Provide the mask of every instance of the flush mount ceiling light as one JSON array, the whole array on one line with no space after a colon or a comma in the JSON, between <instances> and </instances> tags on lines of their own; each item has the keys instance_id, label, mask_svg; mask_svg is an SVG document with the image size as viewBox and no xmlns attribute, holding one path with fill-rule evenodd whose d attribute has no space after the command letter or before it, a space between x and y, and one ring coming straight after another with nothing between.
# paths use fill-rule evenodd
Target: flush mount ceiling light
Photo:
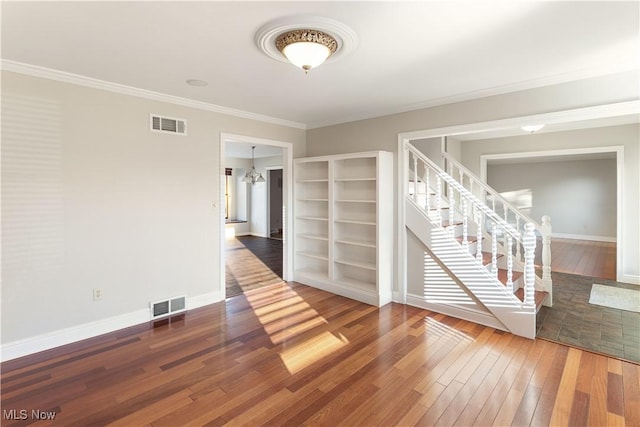
<instances>
[{"instance_id":1,"label":"flush mount ceiling light","mask_svg":"<svg viewBox=\"0 0 640 427\"><path fill-rule=\"evenodd\" d=\"M276 46L291 63L301 68L306 72L315 67L321 64L337 50L337 42L333 37L319 30L306 29L304 30L294 30L281 34L276 40Z\"/></svg>"},{"instance_id":2,"label":"flush mount ceiling light","mask_svg":"<svg viewBox=\"0 0 640 427\"><path fill-rule=\"evenodd\" d=\"M533 125L525 125L521 126L521 129L526 132L530 132L532 133L541 130L544 126L544 124L537 124Z\"/></svg>"},{"instance_id":3,"label":"flush mount ceiling light","mask_svg":"<svg viewBox=\"0 0 640 427\"><path fill-rule=\"evenodd\" d=\"M256 146L252 146L252 165L250 171L245 174L241 181L246 183L250 183L254 185L259 182L265 182L265 178L261 174L256 171L254 161L254 155Z\"/></svg>"},{"instance_id":4,"label":"flush mount ceiling light","mask_svg":"<svg viewBox=\"0 0 640 427\"><path fill-rule=\"evenodd\" d=\"M294 16L273 21L264 26L256 33L255 42L259 49L271 58L284 62L290 62L306 72L326 61L333 60L345 55L357 46L357 37L354 31L344 24L328 18L313 16Z\"/></svg>"}]
</instances>

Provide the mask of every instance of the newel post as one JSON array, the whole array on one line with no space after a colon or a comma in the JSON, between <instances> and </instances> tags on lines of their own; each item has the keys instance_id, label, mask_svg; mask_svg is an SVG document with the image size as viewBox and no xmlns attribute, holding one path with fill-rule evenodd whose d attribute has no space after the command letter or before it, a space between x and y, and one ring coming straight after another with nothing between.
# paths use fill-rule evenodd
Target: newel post
<instances>
[{"instance_id":1,"label":"newel post","mask_svg":"<svg viewBox=\"0 0 640 427\"><path fill-rule=\"evenodd\" d=\"M535 301L534 293L535 289L535 269L534 264L536 241L536 237L534 232L535 226L531 223L527 223L525 226L525 232L523 238L523 243L525 255L525 275L524 298L523 305L530 306L535 306Z\"/></svg>"},{"instance_id":2,"label":"newel post","mask_svg":"<svg viewBox=\"0 0 640 427\"><path fill-rule=\"evenodd\" d=\"M552 279L551 276L551 240L552 228L550 216L546 215L542 217L541 233L542 235L542 281L544 288L549 294L548 303L551 304Z\"/></svg>"}]
</instances>

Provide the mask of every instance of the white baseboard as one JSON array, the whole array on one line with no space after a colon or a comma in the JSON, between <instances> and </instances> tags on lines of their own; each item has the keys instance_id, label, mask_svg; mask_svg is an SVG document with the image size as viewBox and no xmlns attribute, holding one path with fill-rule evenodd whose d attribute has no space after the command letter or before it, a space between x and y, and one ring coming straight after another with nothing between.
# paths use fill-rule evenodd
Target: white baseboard
<instances>
[{"instance_id":1,"label":"white baseboard","mask_svg":"<svg viewBox=\"0 0 640 427\"><path fill-rule=\"evenodd\" d=\"M222 301L226 298L222 292L217 291L193 297L187 299L187 309L189 310L198 308L203 306L212 304L218 302Z\"/></svg>"},{"instance_id":2,"label":"white baseboard","mask_svg":"<svg viewBox=\"0 0 640 427\"><path fill-rule=\"evenodd\" d=\"M146 308L132 312L83 324L8 343L1 346L0 351L0 359L2 362L35 353L68 344L139 324L146 322L150 320L150 309Z\"/></svg>"},{"instance_id":3,"label":"white baseboard","mask_svg":"<svg viewBox=\"0 0 640 427\"><path fill-rule=\"evenodd\" d=\"M480 324L504 331L508 331L508 329L498 320L491 314L462 308L447 304L440 303L436 304L427 302L424 298L413 294L407 294L407 305L425 309L457 318Z\"/></svg>"},{"instance_id":4,"label":"white baseboard","mask_svg":"<svg viewBox=\"0 0 640 427\"><path fill-rule=\"evenodd\" d=\"M640 285L640 276L638 275L632 275L624 274L621 279L621 282L630 284L639 285Z\"/></svg>"},{"instance_id":5,"label":"white baseboard","mask_svg":"<svg viewBox=\"0 0 640 427\"><path fill-rule=\"evenodd\" d=\"M256 237L269 238L270 236L265 234L252 232L248 234Z\"/></svg>"},{"instance_id":6,"label":"white baseboard","mask_svg":"<svg viewBox=\"0 0 640 427\"><path fill-rule=\"evenodd\" d=\"M13 359L97 336L151 321L151 313L149 307L132 312L75 326L8 343L0 346L0 361L4 362ZM220 292L213 292L201 295L195 297L187 298L187 309L193 309L217 302L222 301L225 296Z\"/></svg>"},{"instance_id":7,"label":"white baseboard","mask_svg":"<svg viewBox=\"0 0 640 427\"><path fill-rule=\"evenodd\" d=\"M552 233L552 238L566 239L577 240L582 240L593 241L604 242L615 243L617 238L613 237L601 236L583 235L571 234L559 233Z\"/></svg>"}]
</instances>

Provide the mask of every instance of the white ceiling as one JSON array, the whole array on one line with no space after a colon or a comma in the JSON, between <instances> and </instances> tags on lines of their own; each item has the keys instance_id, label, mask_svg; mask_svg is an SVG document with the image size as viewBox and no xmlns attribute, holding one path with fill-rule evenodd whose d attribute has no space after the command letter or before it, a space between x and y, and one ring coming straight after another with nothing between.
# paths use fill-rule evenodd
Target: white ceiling
<instances>
[{"instance_id":1,"label":"white ceiling","mask_svg":"<svg viewBox=\"0 0 640 427\"><path fill-rule=\"evenodd\" d=\"M29 64L294 122L310 128L546 84L640 68L639 2L546 2L524 1L327 2L20 2L2 1L2 59ZM302 71L264 55L253 42L256 31L268 21L292 15L317 15L341 21L357 33L358 45L349 55L327 63L305 75ZM193 87L184 83L188 78L208 81L207 87Z\"/></svg>"}]
</instances>

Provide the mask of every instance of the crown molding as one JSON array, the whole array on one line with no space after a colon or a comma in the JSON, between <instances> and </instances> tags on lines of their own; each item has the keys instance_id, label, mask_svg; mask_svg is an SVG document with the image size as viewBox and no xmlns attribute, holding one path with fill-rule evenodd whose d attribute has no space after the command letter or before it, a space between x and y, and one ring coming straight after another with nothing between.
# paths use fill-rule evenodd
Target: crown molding
<instances>
[{"instance_id":1,"label":"crown molding","mask_svg":"<svg viewBox=\"0 0 640 427\"><path fill-rule=\"evenodd\" d=\"M405 105L395 108L376 111L354 115L346 116L339 120L331 120L307 124L307 130L348 123L415 111L450 104L533 89L576 81L629 72L640 72L638 65L634 63L619 65L605 66L597 68L564 73L524 81L480 90L467 92Z\"/></svg>"},{"instance_id":2,"label":"crown molding","mask_svg":"<svg viewBox=\"0 0 640 427\"><path fill-rule=\"evenodd\" d=\"M0 70L12 72L86 87L167 103L243 118L299 129L306 130L307 126L303 123L296 122L272 117L204 102L161 93L115 83L84 76L39 66L4 59L0 59Z\"/></svg>"}]
</instances>

